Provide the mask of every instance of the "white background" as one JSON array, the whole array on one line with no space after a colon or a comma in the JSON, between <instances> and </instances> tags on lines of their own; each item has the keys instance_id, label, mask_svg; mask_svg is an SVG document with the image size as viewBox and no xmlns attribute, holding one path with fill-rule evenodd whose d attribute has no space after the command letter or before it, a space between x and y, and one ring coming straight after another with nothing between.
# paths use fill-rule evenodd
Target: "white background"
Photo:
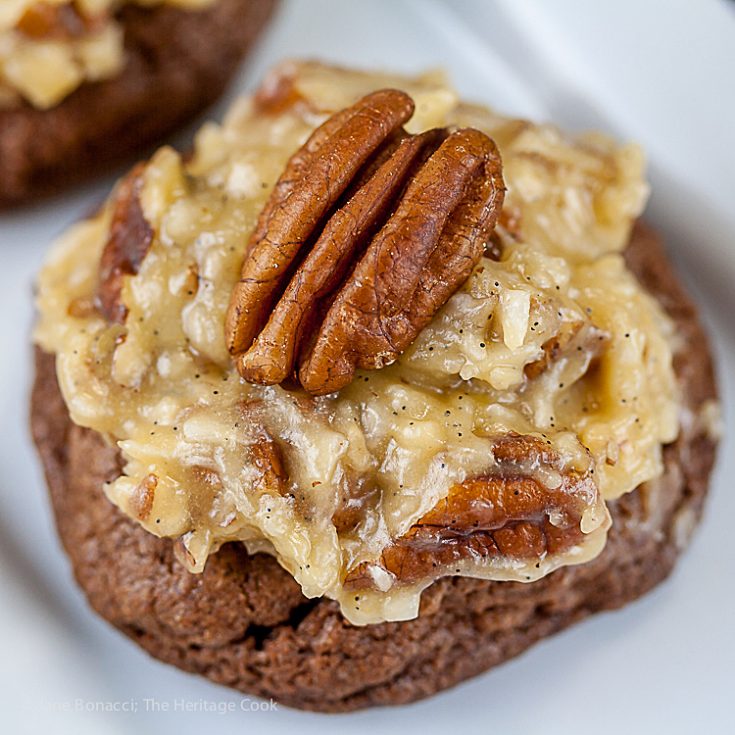
<instances>
[{"instance_id":1,"label":"white background","mask_svg":"<svg viewBox=\"0 0 735 735\"><path fill-rule=\"evenodd\" d=\"M0 215L0 338L0 732L78 733L194 733L213 726L221 733L319 732L402 733L417 727L424 731L513 733L732 732L735 652L734 497L735 454L732 433L724 443L704 523L671 579L644 599L619 612L599 616L541 644L505 666L415 706L328 717L280 709L276 712L242 712L240 696L154 661L89 611L59 548L27 426L27 396L32 372L28 334L32 320L32 278L51 239L106 195L114 175L62 198L10 215ZM511 113L550 120L574 129L597 127L643 143L649 153L653 195L647 217L667 235L673 258L700 300L717 350L727 421L732 428L735 417L735 129L735 4L719 0L546 0L457 0L290 0L282 10L234 91L251 90L268 66L286 56L318 57L344 63L412 71L444 65L463 94ZM200 707L202 700L237 710L226 714L145 711L146 697L175 709L181 699ZM96 702L137 705L137 713L106 714L77 711L77 705ZM209 114L221 117L225 101Z\"/></svg>"}]
</instances>

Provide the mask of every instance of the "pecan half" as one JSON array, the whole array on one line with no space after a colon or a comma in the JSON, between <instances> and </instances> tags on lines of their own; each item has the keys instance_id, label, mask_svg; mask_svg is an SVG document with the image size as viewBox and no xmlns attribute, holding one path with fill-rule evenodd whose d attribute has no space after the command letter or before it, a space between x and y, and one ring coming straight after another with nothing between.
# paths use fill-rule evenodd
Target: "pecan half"
<instances>
[{"instance_id":1,"label":"pecan half","mask_svg":"<svg viewBox=\"0 0 735 735\"><path fill-rule=\"evenodd\" d=\"M515 562L533 563L552 555L561 553L583 542L585 535L581 527L584 512L595 507L602 509L602 500L590 472L561 471L561 460L558 454L537 437L511 434L496 441L493 452L497 466L497 472L453 486L446 497L427 513L402 536L392 541L383 551L377 566L392 574L398 584L412 584L456 572L455 565L468 559L481 564L501 558ZM364 562L348 572L344 583L351 588L372 587L371 563ZM560 473L558 487L547 487L535 474L540 467Z\"/></svg>"},{"instance_id":2,"label":"pecan half","mask_svg":"<svg viewBox=\"0 0 735 735\"><path fill-rule=\"evenodd\" d=\"M238 353L248 348L275 303L281 283L288 274L290 266L307 239L344 192L364 163L413 113L413 102L406 94L393 90L385 90L365 97L357 104L334 115L315 131L300 150L290 159L259 219L248 246L242 267L240 280L233 291L226 323L226 340L231 352Z\"/></svg>"},{"instance_id":3,"label":"pecan half","mask_svg":"<svg viewBox=\"0 0 735 735\"><path fill-rule=\"evenodd\" d=\"M463 284L480 257L501 209L504 191L499 154L492 140L477 130L434 130L410 137L400 127L414 112L410 97L394 89L373 93L326 121L291 159L261 215L246 251L240 280L233 291L225 327L228 348L235 357L240 374L249 382L277 384L297 372L304 389L316 396L336 391L350 382L357 368L378 368L397 359L450 296Z\"/></svg>"},{"instance_id":4,"label":"pecan half","mask_svg":"<svg viewBox=\"0 0 735 735\"><path fill-rule=\"evenodd\" d=\"M115 195L109 235L100 259L99 278L96 300L97 307L109 321L123 323L127 315L127 309L120 299L124 276L136 274L151 245L154 233L144 215L140 199L143 182L142 173L145 165L141 163L134 167L131 171L119 184Z\"/></svg>"},{"instance_id":5,"label":"pecan half","mask_svg":"<svg viewBox=\"0 0 735 735\"><path fill-rule=\"evenodd\" d=\"M404 185L413 165L424 152L426 143L437 137L437 130L423 135L404 139L398 146L394 154L380 166L374 176L351 198L349 205L337 211L330 219L321 235L287 286L265 326L255 339L249 350L243 354L238 363L239 370L249 381L261 383L280 383L292 374L302 336L308 330L310 317L319 317L321 303L340 283L346 274L357 252L386 216Z\"/></svg>"}]
</instances>

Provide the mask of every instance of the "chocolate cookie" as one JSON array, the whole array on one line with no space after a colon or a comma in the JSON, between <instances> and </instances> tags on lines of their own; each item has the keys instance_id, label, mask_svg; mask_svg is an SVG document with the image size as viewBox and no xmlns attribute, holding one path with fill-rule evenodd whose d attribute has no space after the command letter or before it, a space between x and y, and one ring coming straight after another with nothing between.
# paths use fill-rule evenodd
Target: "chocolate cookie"
<instances>
[{"instance_id":1,"label":"chocolate cookie","mask_svg":"<svg viewBox=\"0 0 735 735\"><path fill-rule=\"evenodd\" d=\"M216 100L268 20L275 6L275 0L219 0L215 4L195 12L164 4L151 7L125 4L116 17L124 32L125 60L121 73L101 81L86 82L55 106L48 109L38 109L25 101L11 107L0 107L0 208L54 192L122 159L165 135L191 118Z\"/></svg>"},{"instance_id":2,"label":"chocolate cookie","mask_svg":"<svg viewBox=\"0 0 735 735\"><path fill-rule=\"evenodd\" d=\"M58 389L52 356L39 352L32 401L32 431L44 464L60 535L76 577L95 610L157 658L242 691L272 698L292 707L337 712L375 705L401 704L425 697L512 658L539 640L598 611L617 608L645 593L669 574L701 514L716 445L703 409L717 396L708 344L694 307L676 277L656 234L638 223L626 253L629 267L672 317L683 345L674 362L688 416L676 441L664 448L664 474L610 504L613 523L604 551L591 563L563 568L531 584L485 581L460 577L442 578L423 593L420 616L415 620L357 627L347 624L332 600L304 598L293 578L269 555L248 556L240 544L228 544L209 559L203 575L192 575L175 559L171 541L154 537L119 512L105 497L101 485L120 474L120 455L97 434L72 424Z\"/></svg>"}]
</instances>

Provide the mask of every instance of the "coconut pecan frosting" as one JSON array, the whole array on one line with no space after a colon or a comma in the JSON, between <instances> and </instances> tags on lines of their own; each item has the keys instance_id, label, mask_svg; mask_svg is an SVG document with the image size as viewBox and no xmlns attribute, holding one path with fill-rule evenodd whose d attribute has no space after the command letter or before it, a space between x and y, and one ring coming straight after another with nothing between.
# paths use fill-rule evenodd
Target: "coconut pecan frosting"
<instances>
[{"instance_id":1,"label":"coconut pecan frosting","mask_svg":"<svg viewBox=\"0 0 735 735\"><path fill-rule=\"evenodd\" d=\"M310 596L332 596L354 624L416 616L422 589L447 573L531 582L559 566L586 561L601 550L610 521L605 502L661 472L661 446L679 430L669 321L628 271L620 253L646 197L639 152L599 136L571 140L552 128L509 118L461 102L442 79L370 75L304 63L282 66L254 98L240 102L223 126L205 125L189 159L165 148L122 180L104 210L67 234L40 278L38 342L57 356L57 374L73 419L116 441L125 463L121 475L104 489L112 501L154 534L173 538L181 560L196 573L221 544L234 541L275 556Z\"/></svg>"}]
</instances>

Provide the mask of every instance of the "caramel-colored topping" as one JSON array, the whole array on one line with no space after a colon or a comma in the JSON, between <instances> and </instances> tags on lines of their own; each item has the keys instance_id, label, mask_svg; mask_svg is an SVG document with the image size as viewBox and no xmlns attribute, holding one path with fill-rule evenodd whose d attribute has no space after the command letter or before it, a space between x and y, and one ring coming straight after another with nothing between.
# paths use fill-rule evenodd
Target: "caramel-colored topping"
<instances>
[{"instance_id":1,"label":"caramel-colored topping","mask_svg":"<svg viewBox=\"0 0 735 735\"><path fill-rule=\"evenodd\" d=\"M206 124L188 156L164 147L120 185L106 206L68 232L50 255L39 281L37 342L55 355L59 382L74 423L104 434L121 449L120 471L103 490L120 511L157 536L170 538L181 561L197 574L222 544L241 541L250 553L272 553L309 596L333 598L352 624L405 619L418 615L420 592L443 574L529 582L566 565L583 563L601 552L610 520L605 504L661 472L661 446L676 437L678 402L671 362L676 343L667 316L634 278L621 254L646 197L641 155L634 146L620 146L603 136L570 138L555 128L512 119L462 102L436 74L413 79L289 62L256 97L238 101L223 125ZM391 365L357 372L349 384L329 395L311 396L295 380L328 324L327 315L349 289L348 306L380 297L380 317L331 332L335 352L322 348L327 363L367 336L381 353L373 324L404 325L411 342ZM498 144L507 188L501 213L470 276L411 338L424 309L403 311L403 298L422 303L415 286L437 276L427 252L474 260L473 233L465 249L452 246L448 223L480 222L477 186L493 187L486 171L488 144L478 130ZM263 222L269 248L254 240L280 271L275 284L256 258L247 266L257 278L247 286L270 300L267 309L256 309L239 355L284 355L287 379L269 386L242 379L225 340L225 317L249 241L270 201L278 206ZM341 139L336 128L313 151L298 153L320 123L337 114L343 132L350 116L339 116L375 90L387 90L377 100L388 116L356 112L373 137L356 162L348 154L366 134L363 124L354 125L355 140ZM400 219L413 185L437 211ZM307 168L334 187L328 202L313 200ZM370 248L380 241L395 267L368 268ZM381 279L363 292L354 276L363 269ZM296 152L294 178L281 180ZM420 257L403 248L410 241Z\"/></svg>"}]
</instances>

